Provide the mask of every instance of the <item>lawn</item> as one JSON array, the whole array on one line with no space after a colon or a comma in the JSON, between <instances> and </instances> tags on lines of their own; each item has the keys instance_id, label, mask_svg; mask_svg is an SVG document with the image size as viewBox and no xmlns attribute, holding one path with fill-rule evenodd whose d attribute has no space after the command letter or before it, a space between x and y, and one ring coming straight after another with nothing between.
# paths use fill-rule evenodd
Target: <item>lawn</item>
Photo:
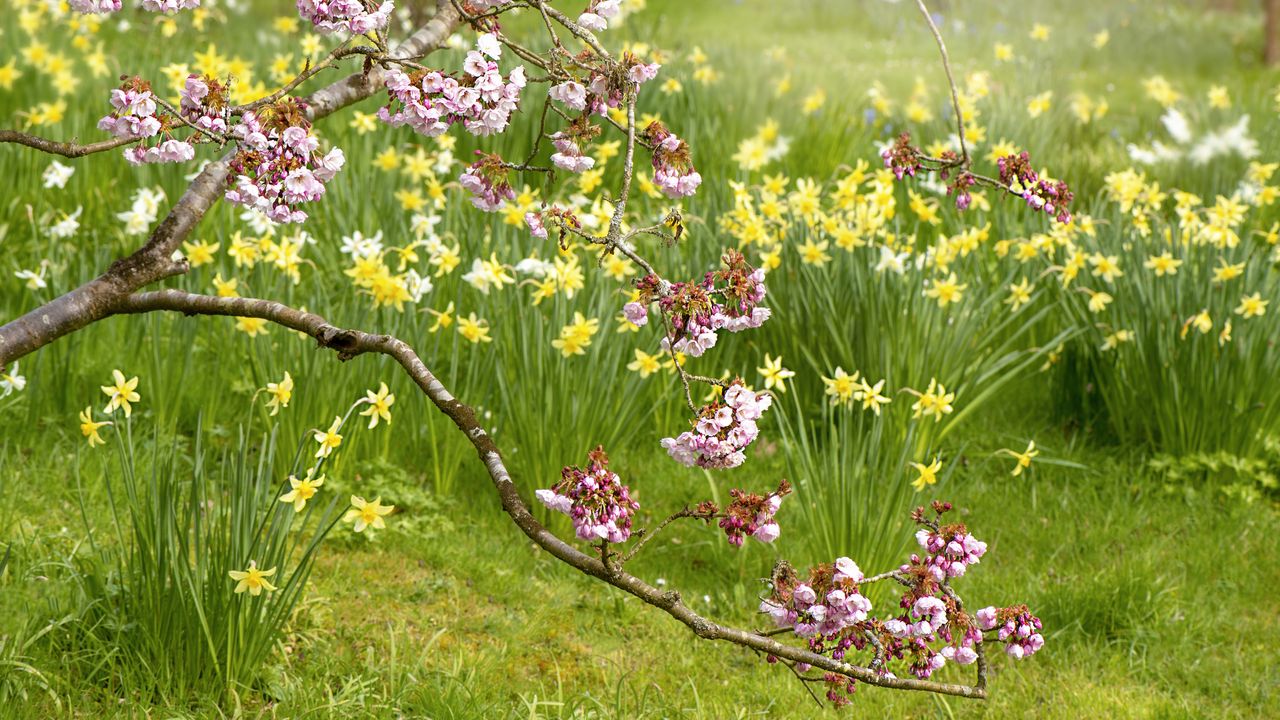
<instances>
[{"instance_id":1,"label":"lawn","mask_svg":"<svg viewBox=\"0 0 1280 720\"><path fill-rule=\"evenodd\" d=\"M780 538L733 548L715 524L675 523L626 569L728 626L765 630L758 604L776 560L802 567L850 555L870 574L898 567L914 550L911 508L944 499L989 550L956 587L979 605L1025 603L1043 622L1044 650L1017 662L994 652L986 701L858 685L851 708L821 710L791 672L738 645L701 640L669 616L553 558L512 525L472 447L387 356L363 355L345 362L283 327L256 328L230 318L151 314L107 318L0 369L27 381L0 397L0 716L209 718L802 717L841 712L871 717L1280 718L1280 411L1280 302L1277 190L1279 74L1261 65L1261 14L1190 3L932 3L955 70L976 170L997 175L992 158L1020 151L1075 190L1070 226L989 188L963 213L934 181L880 182L880 150L903 130L931 154L957 143L949 93L931 33L913 3L826 0L702 3L651 0L601 38L663 65L636 108L687 139L704 182L695 196L674 202L640 184L627 223L648 226L679 206L685 234L675 245L645 236L636 247L669 278L701 277L731 247L768 271L770 321L686 362L694 373L771 387L775 399L741 468L712 471L673 463L658 441L688 426L685 395L651 325L633 333L620 314L639 269L628 260L529 236L523 216L545 200L571 206L603 233L621 166L608 132L590 147L602 170L545 184L540 172L512 173L516 197L496 215L477 212L455 179L478 148L524 159L539 128L526 109L503 135L480 139L458 129L436 140L373 119L384 94L317 122L315 133L348 159L304 225L266 227L225 201L214 206L182 249L193 267L165 287L270 298L319 313L334 324L403 338L456 396L475 406L527 502L600 443L640 502L638 528L706 499L728 504L732 487L767 494L785 477L797 488L779 510ZM236 77L246 100L272 91L295 73L317 41L293 3L205 2L203 9L164 16L128 9L97 24L32 1L0 17L0 127L91 142L117 76L139 74L172 99L189 71ZM8 188L0 197L0 322L16 317L89 280L138 247L187 186L196 164L130 167L115 150L75 160L65 187L46 187L50 156L7 144L0 151ZM341 446L322 464L327 480L304 513L271 512L283 480L314 463L315 434L348 413ZM253 605L225 575L264 542L283 567L273 605ZM342 518L351 494L396 505L383 530L357 533ZM377 234L379 273L413 297L385 301L349 250ZM102 414L114 368L140 380L130 416ZM853 371L888 386L873 412L833 380ZM543 49L542 20L530 12L503 21L503 31ZM358 402L383 382L397 399L375 428ZM425 64L456 69L476 33L466 30ZM937 381L954 408L921 417L911 407ZM106 444L88 444L76 416L88 405ZM572 543L571 522L537 505L534 515ZM570 329L597 320L577 355L562 345ZM265 403L288 372L295 390L276 412ZM211 670L205 643L239 647ZM353 61L302 86L311 91L353 70ZM935 679L969 683L969 669L948 665ZM899 599L879 585L867 593L878 609ZM937 484L912 483L936 459ZM1030 441L1039 452L1013 473ZM237 617L217 639L207 627Z\"/></svg>"}]
</instances>

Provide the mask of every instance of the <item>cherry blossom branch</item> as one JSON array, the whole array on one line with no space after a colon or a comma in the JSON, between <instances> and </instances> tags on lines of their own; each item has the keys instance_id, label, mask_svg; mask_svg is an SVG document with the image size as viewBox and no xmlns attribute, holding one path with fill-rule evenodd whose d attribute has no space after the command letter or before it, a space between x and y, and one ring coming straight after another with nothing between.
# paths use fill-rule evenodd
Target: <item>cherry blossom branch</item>
<instances>
[{"instance_id":1,"label":"cherry blossom branch","mask_svg":"<svg viewBox=\"0 0 1280 720\"><path fill-rule=\"evenodd\" d=\"M313 337L320 347L335 351L343 361L365 354L384 354L395 360L439 411L447 415L475 448L494 485L505 512L529 539L553 556L581 572L612 585L669 614L701 638L724 641L793 662L836 673L869 685L982 699L988 696L985 687L895 677L779 642L750 631L725 626L703 617L684 604L678 591L665 592L622 570L617 563L606 563L561 540L535 518L520 495L492 438L479 422L475 410L451 394L421 360L411 346L395 337L332 326L321 316L266 299L207 296L171 289L128 295L116 303L109 314L114 315L167 311L193 315L204 315L260 318Z\"/></svg>"},{"instance_id":2,"label":"cherry blossom branch","mask_svg":"<svg viewBox=\"0 0 1280 720\"><path fill-rule=\"evenodd\" d=\"M133 254L115 262L100 276L5 324L0 326L0 365L4 365L109 315L121 299L145 286L186 271L186 264L175 262L172 257L226 188L231 153L206 166L152 232L146 244ZM312 120L322 118L370 96L381 89L383 71L375 65L366 72L354 73L315 92L306 99L307 108ZM436 15L393 51L393 57L404 58L423 55L441 47L460 23L460 17L446 0L438 0Z\"/></svg>"}]
</instances>

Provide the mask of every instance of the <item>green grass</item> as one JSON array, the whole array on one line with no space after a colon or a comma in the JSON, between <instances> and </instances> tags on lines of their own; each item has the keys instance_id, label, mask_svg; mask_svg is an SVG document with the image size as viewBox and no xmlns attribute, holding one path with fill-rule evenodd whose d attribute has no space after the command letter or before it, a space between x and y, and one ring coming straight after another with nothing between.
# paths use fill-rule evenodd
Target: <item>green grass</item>
<instances>
[{"instance_id":1,"label":"green grass","mask_svg":"<svg viewBox=\"0 0 1280 720\"><path fill-rule=\"evenodd\" d=\"M196 236L224 244L217 261L169 284L209 292L215 273L240 278L242 292L307 306L337 322L404 337L453 391L482 410L527 497L601 441L642 502L642 524L733 487L772 488L781 476L841 479L784 503L780 541L732 551L715 528L678 527L634 563L638 576L679 590L698 611L750 628L760 582L778 556L817 561L853 538L877 539L886 558L911 540L867 530L917 500L903 465L927 449L943 452L950 472L929 495L951 500L991 551L960 585L965 597L982 604L1027 602L1045 620L1047 647L1028 662L993 662L990 701L978 703L860 687L853 712L872 717L1247 718L1274 716L1280 655L1280 526L1273 495L1245 505L1199 474L1173 482L1147 464L1159 436L1126 443L1111 417L1147 410L1166 363L1141 357L1110 376L1137 398L1098 398L1097 374L1034 372L1061 332L1079 332L1081 309L1047 296L1011 320L998 302L1016 267L975 254L964 268L982 279L958 319L901 285L877 287L870 247L816 271L791 255L770 284L779 319L757 333L727 337L694 368L710 376L725 370L753 381L767 351L800 373L771 417L745 468L717 475L675 467L656 444L685 421L668 374L642 380L624 365L655 336L613 333L624 286L590 267L584 291L530 307L527 287L482 295L459 279L474 257L554 256L520 230L474 213L453 189L440 228L447 243L461 243L463 262L413 313L374 308L340 274L339 238L357 229L403 246L412 232L393 191L421 185L370 164L384 146L434 148L405 131L356 135L343 114L320 123L318 134L344 148L350 161L305 229L316 238L297 286L266 267L237 271L224 253L232 233L247 229L230 207L216 206ZM809 717L817 710L793 678L740 648L701 642L668 617L569 569L527 543L504 515L469 447L388 360L363 356L345 365L282 329L249 340L228 319L111 318L21 361L29 388L0 402L0 542L12 554L0 575L0 717L437 717ZM392 427L352 433L328 471L333 495L380 494L403 510L373 543L340 532L319 550L305 597L257 680L228 694L207 690L158 699L86 677L85 656L58 651L77 605L74 567L88 553L75 463L110 479L111 454L85 450L74 419L117 366L143 379L136 420L192 440L201 421L211 456L234 455L242 428L276 423L281 439L327 423L381 380L398 395ZM815 0L784 11L771 2L655 2L609 39L641 39L671 52L660 77L679 77L685 92L645 99L691 145L707 185L685 205L690 239L674 248L642 248L675 278L705 271L728 241L716 221L733 207L726 179L759 183L730 157L766 118L776 118L793 149L765 172L828 179L861 158L875 162L874 144L903 128L901 116L863 121L868 86L881 81L901 111L918 76L928 85L933 122L907 127L925 142L947 134L942 76L929 35L911 4ZM1013 4L964 2L941 24L959 75L989 70L994 94L980 106L989 141L1008 137L1077 187L1082 208L1115 224L1103 241L1125 250L1128 275L1138 275L1144 248L1123 246L1119 216L1101 197L1106 173L1128 166L1124 143L1165 137L1141 80L1161 73L1189 98L1182 106L1199 128L1251 113L1264 162L1280 157L1271 73L1255 63L1261 41L1258 15L1209 12L1196 3ZM0 200L0 317L12 317L85 280L139 243L115 219L138 187L160 186L174 200L189 168L128 169L115 153L81 160L65 192L40 187L47 158L7 146L0 153L11 191ZM157 68L213 45L265 67L286 41L246 29L293 10L287 3L192 29L182 14L173 40L138 13L132 36L104 28L110 72L84 78L63 122L40 132L91 139L114 74L160 75ZM963 387L955 421L917 447L904 429L909 396L896 395L880 437L849 417L839 437L787 443L800 421L827 418L819 378L839 365L919 388L932 376ZM1246 164L1233 157L1202 168L1179 162L1147 171L1151 179L1210 197L1233 188ZM450 301L491 321L495 343L474 347L451 330L432 333L430 313ZM549 341L576 309L602 321L588 355L563 361ZM53 95L42 75L28 68L11 91L0 90L0 126ZM973 220L992 222L992 242L1044 231L1044 223L1011 202ZM1242 396L1276 387L1258 352L1247 357L1249 373L1189 386ZM298 383L293 404L273 421L253 391L289 371ZM1233 423L1233 415L1165 401L1151 421ZM1073 91L1109 99L1105 121L1081 127L1069 115ZM1044 452L1027 476L1010 478L1011 459L992 453L1034 439ZM82 204L81 232L71 240L49 240L37 228ZM490 145L459 138L458 158L483 145L516 157L533 131L520 128ZM929 245L936 233L918 227L901 191L894 229ZM11 273L50 260L50 288L32 294ZM1146 321L1144 299L1183 306L1146 285L1133 289L1125 318ZM5 16L0 67L28 42L14 17ZM704 88L686 57L698 45L724 79ZM1025 100L1046 88L1056 91L1051 112L1031 122ZM84 515L98 525L111 515L101 487L84 500ZM1210 111L1203 93L1217 82L1229 86L1236 107ZM813 496L859 503L850 515L809 509ZM819 86L829 95L820 113L799 114L800 99ZM1200 354L1172 362L1186 375L1210 372ZM1275 290L1274 271L1257 261L1248 278ZM942 231L949 235L972 223L945 209ZM1026 37L1036 20L1054 28L1049 44ZM1014 63L992 61L995 41L1014 45ZM775 98L772 81L790 74L792 93ZM1087 39L1106 27L1112 42L1095 52ZM292 468L287 451L274 460L277 477ZM1263 229L1274 219L1274 207L1249 220ZM764 59L770 46L787 47L785 61Z\"/></svg>"}]
</instances>

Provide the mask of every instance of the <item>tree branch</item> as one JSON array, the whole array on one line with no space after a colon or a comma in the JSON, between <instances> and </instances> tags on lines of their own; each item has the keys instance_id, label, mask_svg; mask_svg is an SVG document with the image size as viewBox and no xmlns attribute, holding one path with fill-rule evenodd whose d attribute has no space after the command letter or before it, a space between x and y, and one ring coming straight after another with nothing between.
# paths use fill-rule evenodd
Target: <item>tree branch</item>
<instances>
[{"instance_id":1,"label":"tree branch","mask_svg":"<svg viewBox=\"0 0 1280 720\"><path fill-rule=\"evenodd\" d=\"M986 698L986 688L973 686L886 676L869 668L848 664L741 629L724 626L701 616L683 603L678 592L665 592L564 542L537 521L519 494L494 441L480 424L473 409L452 395L428 369L410 345L390 335L375 334L333 326L320 316L265 299L207 296L171 289L130 295L118 301L110 315L169 311L187 314L261 318L313 337L321 347L334 350L343 361L367 353L383 354L395 359L428 399L468 438L491 478L505 512L528 538L548 553L581 572L604 581L669 614L689 628L700 638L725 641L794 662L801 662L875 686L929 692L978 699Z\"/></svg>"},{"instance_id":2,"label":"tree branch","mask_svg":"<svg viewBox=\"0 0 1280 720\"><path fill-rule=\"evenodd\" d=\"M14 130L6 130L0 129L0 143L10 143L24 145L47 153L54 154L69 158L77 158L118 148L136 142L142 138L119 138L86 144L79 144L72 142L60 142Z\"/></svg>"}]
</instances>

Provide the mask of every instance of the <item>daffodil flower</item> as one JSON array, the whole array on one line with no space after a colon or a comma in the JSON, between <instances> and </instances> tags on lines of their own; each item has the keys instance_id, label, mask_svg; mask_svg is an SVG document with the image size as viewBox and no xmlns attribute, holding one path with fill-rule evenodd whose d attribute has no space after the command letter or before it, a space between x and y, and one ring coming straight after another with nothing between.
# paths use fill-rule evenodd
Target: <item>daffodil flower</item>
<instances>
[{"instance_id":1,"label":"daffodil flower","mask_svg":"<svg viewBox=\"0 0 1280 720\"><path fill-rule=\"evenodd\" d=\"M131 403L140 402L140 395L136 391L139 381L137 376L127 380L122 372L117 369L113 371L114 385L101 387L102 392L108 396L109 401L103 412L110 415L118 408L123 408L126 417L131 417Z\"/></svg>"},{"instance_id":2,"label":"daffodil flower","mask_svg":"<svg viewBox=\"0 0 1280 720\"><path fill-rule=\"evenodd\" d=\"M281 408L288 407L294 387L294 383L290 373L286 371L282 380L277 383L273 382L266 385L266 392L271 396L267 403L267 407L271 409L270 416L276 416Z\"/></svg>"},{"instance_id":3,"label":"daffodil flower","mask_svg":"<svg viewBox=\"0 0 1280 720\"><path fill-rule=\"evenodd\" d=\"M368 408L359 414L370 418L368 428L372 429L376 427L380 419L386 421L389 425L391 421L391 416L389 408L395 403L395 394L390 394L386 383L382 382L377 392L370 390L366 392L366 397L363 401L369 404Z\"/></svg>"},{"instance_id":4,"label":"daffodil flower","mask_svg":"<svg viewBox=\"0 0 1280 720\"><path fill-rule=\"evenodd\" d=\"M259 596L263 591L274 592L277 588L270 583L266 578L273 576L276 572L276 567L268 570L261 570L257 568L256 561L250 561L248 568L243 571L229 571L229 577L237 582L234 592L238 594L247 591L253 596Z\"/></svg>"},{"instance_id":5,"label":"daffodil flower","mask_svg":"<svg viewBox=\"0 0 1280 720\"><path fill-rule=\"evenodd\" d=\"M855 395L858 388L860 376L857 370L851 375L846 373L841 367L837 367L831 378L825 377L821 378L825 386L825 394L829 396L831 404L843 404L848 405L855 399Z\"/></svg>"},{"instance_id":6,"label":"daffodil flower","mask_svg":"<svg viewBox=\"0 0 1280 720\"><path fill-rule=\"evenodd\" d=\"M316 468L312 467L307 469L305 476L301 479L291 475L288 480L292 489L280 497L278 502L292 503L296 513L302 512L308 500L315 496L319 487L323 485L325 480L325 475L314 476Z\"/></svg>"},{"instance_id":7,"label":"daffodil flower","mask_svg":"<svg viewBox=\"0 0 1280 720\"><path fill-rule=\"evenodd\" d=\"M756 369L765 380L765 389L772 389L776 387L780 392L786 392L785 380L795 376L794 372L782 366L783 358L780 356L775 359L766 353L765 360L765 366Z\"/></svg>"},{"instance_id":8,"label":"daffodil flower","mask_svg":"<svg viewBox=\"0 0 1280 720\"><path fill-rule=\"evenodd\" d=\"M933 461L928 465L916 462L909 463L918 473L918 477L912 481L913 487L918 491L922 491L926 486L930 486L937 483L937 473L942 467L940 460L935 457Z\"/></svg>"},{"instance_id":9,"label":"daffodil flower","mask_svg":"<svg viewBox=\"0 0 1280 720\"><path fill-rule=\"evenodd\" d=\"M351 500L351 507L344 516L343 522L354 522L353 530L358 533L363 532L366 528L381 529L385 528L384 516L389 515L394 509L394 505L381 505L379 496L372 501L366 501L363 497L352 495Z\"/></svg>"},{"instance_id":10,"label":"daffodil flower","mask_svg":"<svg viewBox=\"0 0 1280 720\"><path fill-rule=\"evenodd\" d=\"M337 448L342 442L343 436L337 433L342 424L342 418L336 415L334 420L330 427L324 431L314 431L314 439L320 444L315 456L317 458L326 458L330 456L333 450Z\"/></svg>"},{"instance_id":11,"label":"daffodil flower","mask_svg":"<svg viewBox=\"0 0 1280 720\"><path fill-rule=\"evenodd\" d=\"M919 398L912 406L913 418L918 419L924 417L933 416L936 422L940 422L943 415L950 414L953 410L952 404L955 398L955 393L948 393L943 385L932 378L926 392L910 391Z\"/></svg>"},{"instance_id":12,"label":"daffodil flower","mask_svg":"<svg viewBox=\"0 0 1280 720\"><path fill-rule=\"evenodd\" d=\"M855 397L861 401L863 410L871 410L879 417L882 406L891 402L890 398L881 394L886 381L883 378L874 385L869 384L864 377L860 382Z\"/></svg>"},{"instance_id":13,"label":"daffodil flower","mask_svg":"<svg viewBox=\"0 0 1280 720\"><path fill-rule=\"evenodd\" d=\"M79 415L80 427L81 432L88 440L89 447L105 444L98 431L100 427L112 425L111 421L99 421L95 422L92 418L92 411L91 406L87 406Z\"/></svg>"},{"instance_id":14,"label":"daffodil flower","mask_svg":"<svg viewBox=\"0 0 1280 720\"><path fill-rule=\"evenodd\" d=\"M8 397L12 392L21 392L25 387L27 382L25 376L18 374L19 364L16 360L7 374L0 367L0 390L4 391L0 394L0 398Z\"/></svg>"},{"instance_id":15,"label":"daffodil flower","mask_svg":"<svg viewBox=\"0 0 1280 720\"><path fill-rule=\"evenodd\" d=\"M1033 458L1040 454L1036 447L1035 443L1032 439L1029 443L1025 451L1021 453L1008 449L1002 449L998 452L1007 454L1016 459L1016 464L1011 474L1016 477L1022 474L1023 470L1030 467Z\"/></svg>"}]
</instances>

